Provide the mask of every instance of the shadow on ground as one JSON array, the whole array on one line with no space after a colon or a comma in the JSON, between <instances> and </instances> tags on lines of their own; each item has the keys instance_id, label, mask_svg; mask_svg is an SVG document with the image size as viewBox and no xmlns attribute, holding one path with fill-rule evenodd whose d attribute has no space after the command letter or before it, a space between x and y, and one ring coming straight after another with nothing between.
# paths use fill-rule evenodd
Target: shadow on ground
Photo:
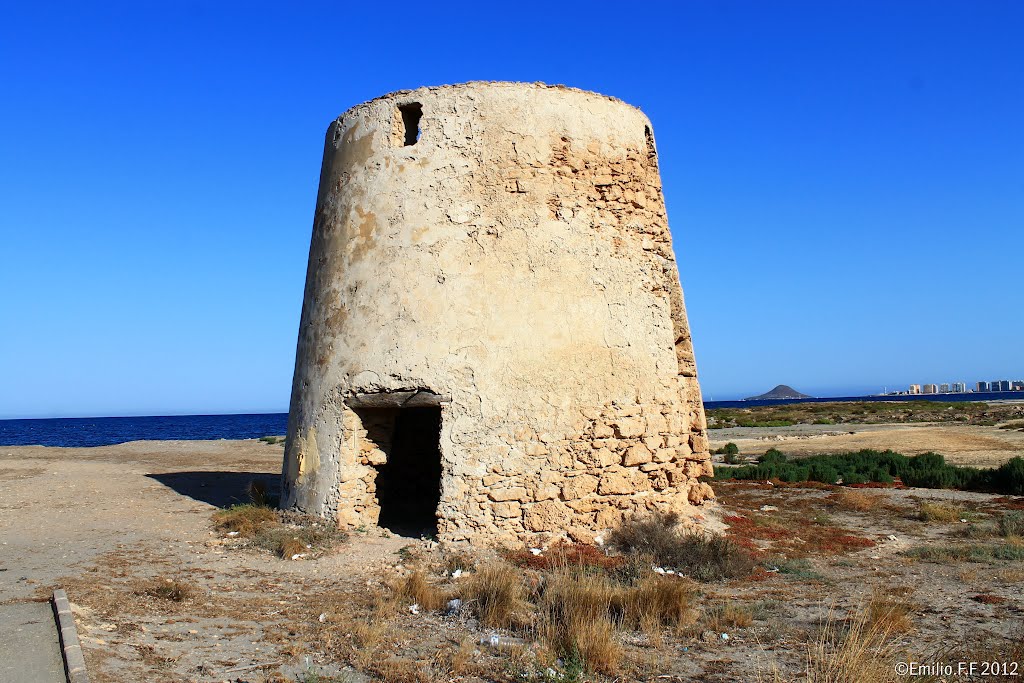
<instances>
[{"instance_id":1,"label":"shadow on ground","mask_svg":"<svg viewBox=\"0 0 1024 683\"><path fill-rule=\"evenodd\" d=\"M280 492L280 473L266 472L200 471L185 471L168 473L146 475L182 495L222 508L241 503L251 503L248 493L250 483L256 481L265 483L267 492L275 496Z\"/></svg>"}]
</instances>

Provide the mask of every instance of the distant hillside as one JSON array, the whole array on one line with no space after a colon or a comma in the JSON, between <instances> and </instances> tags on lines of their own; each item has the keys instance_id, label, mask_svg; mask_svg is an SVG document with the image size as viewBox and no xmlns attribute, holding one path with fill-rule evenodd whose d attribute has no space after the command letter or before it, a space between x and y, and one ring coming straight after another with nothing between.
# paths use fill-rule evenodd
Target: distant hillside
<instances>
[{"instance_id":1,"label":"distant hillside","mask_svg":"<svg viewBox=\"0 0 1024 683\"><path fill-rule=\"evenodd\" d=\"M786 385L778 385L767 393L760 395L747 398L743 400L761 400L812 398L811 396L801 393Z\"/></svg>"}]
</instances>

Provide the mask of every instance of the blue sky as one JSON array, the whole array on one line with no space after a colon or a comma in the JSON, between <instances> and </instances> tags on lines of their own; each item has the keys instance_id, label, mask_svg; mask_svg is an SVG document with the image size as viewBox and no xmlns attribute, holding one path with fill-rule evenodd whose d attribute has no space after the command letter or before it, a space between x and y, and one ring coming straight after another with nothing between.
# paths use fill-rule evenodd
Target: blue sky
<instances>
[{"instance_id":1,"label":"blue sky","mask_svg":"<svg viewBox=\"0 0 1024 683\"><path fill-rule=\"evenodd\" d=\"M1014 2L747 2L709 1L672 3L366 3L156 2L7 5L0 19L0 417L271 411L286 410L324 131L331 120L350 106L392 90L479 79L558 82L615 95L643 109L654 123L670 219L706 398L733 399L786 383L816 396L861 393L916 382L1024 377L1021 255L1024 251L1024 5Z\"/></svg>"}]
</instances>

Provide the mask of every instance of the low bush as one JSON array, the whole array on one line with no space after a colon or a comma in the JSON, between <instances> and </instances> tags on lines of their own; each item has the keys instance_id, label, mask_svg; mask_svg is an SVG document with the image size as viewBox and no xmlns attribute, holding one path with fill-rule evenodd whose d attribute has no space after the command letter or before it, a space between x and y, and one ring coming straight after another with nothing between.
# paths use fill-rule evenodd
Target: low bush
<instances>
[{"instance_id":1,"label":"low bush","mask_svg":"<svg viewBox=\"0 0 1024 683\"><path fill-rule=\"evenodd\" d=\"M671 513L655 513L645 517L633 517L626 520L610 534L609 543L618 550L625 553L637 553L651 556L659 566L672 569L700 581L709 581L746 576L754 569L754 562L749 553L731 540L723 536L689 531L681 529L678 516Z\"/></svg>"},{"instance_id":2,"label":"low bush","mask_svg":"<svg viewBox=\"0 0 1024 683\"><path fill-rule=\"evenodd\" d=\"M786 558L778 557L768 561L765 565L774 569L781 574L790 576L797 579L808 580L817 580L823 578L821 574L815 570L810 561L806 558Z\"/></svg>"},{"instance_id":3,"label":"low bush","mask_svg":"<svg viewBox=\"0 0 1024 683\"><path fill-rule=\"evenodd\" d=\"M785 427L794 425L796 423L791 420L763 420L759 421L755 420L739 420L737 424L740 427L748 428L757 427Z\"/></svg>"},{"instance_id":4,"label":"low bush","mask_svg":"<svg viewBox=\"0 0 1024 683\"><path fill-rule=\"evenodd\" d=\"M998 522L998 530L1000 535L1006 537L1024 537L1024 512L1018 511L1012 511L1003 514Z\"/></svg>"}]
</instances>

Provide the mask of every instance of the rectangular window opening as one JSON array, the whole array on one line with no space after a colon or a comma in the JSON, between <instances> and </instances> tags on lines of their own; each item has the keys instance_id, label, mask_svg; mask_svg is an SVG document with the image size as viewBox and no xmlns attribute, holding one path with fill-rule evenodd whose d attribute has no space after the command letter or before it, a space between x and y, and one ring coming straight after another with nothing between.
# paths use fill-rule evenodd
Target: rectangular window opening
<instances>
[{"instance_id":1,"label":"rectangular window opening","mask_svg":"<svg viewBox=\"0 0 1024 683\"><path fill-rule=\"evenodd\" d=\"M399 111L401 115L404 128L404 146L409 146L414 145L418 142L420 135L420 123L422 116L422 105L419 103L410 103L399 106Z\"/></svg>"}]
</instances>

